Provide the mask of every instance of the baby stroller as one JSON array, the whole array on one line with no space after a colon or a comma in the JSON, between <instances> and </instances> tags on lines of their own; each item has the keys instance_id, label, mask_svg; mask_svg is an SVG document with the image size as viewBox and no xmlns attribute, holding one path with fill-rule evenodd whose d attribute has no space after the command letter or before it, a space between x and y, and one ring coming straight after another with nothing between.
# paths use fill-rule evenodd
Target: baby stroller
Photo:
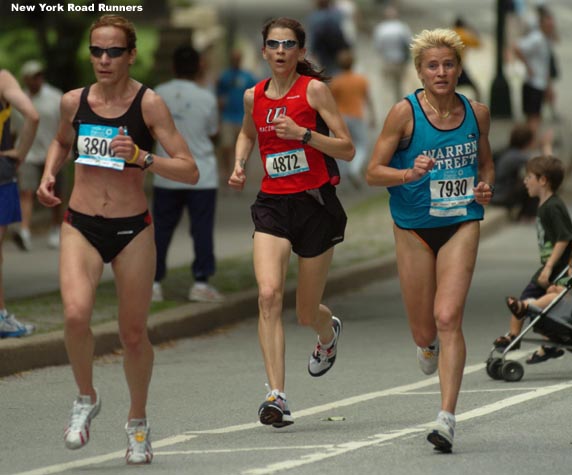
<instances>
[{"instance_id":1,"label":"baby stroller","mask_svg":"<svg viewBox=\"0 0 572 475\"><path fill-rule=\"evenodd\" d=\"M530 323L524 327L518 336L514 338L503 351L494 346L486 362L486 372L492 379L513 382L521 380L524 374L524 368L520 362L512 360L506 360L506 356L512 349L522 341L537 344L547 344L553 347L566 349L572 352L572 295L568 294L572 286L572 276L564 285L564 289L554 298L552 302L543 309L529 308ZM547 338L524 338L530 330ZM565 276L569 269L565 269L559 277ZM497 356L499 351L502 351L501 356Z\"/></svg>"}]
</instances>

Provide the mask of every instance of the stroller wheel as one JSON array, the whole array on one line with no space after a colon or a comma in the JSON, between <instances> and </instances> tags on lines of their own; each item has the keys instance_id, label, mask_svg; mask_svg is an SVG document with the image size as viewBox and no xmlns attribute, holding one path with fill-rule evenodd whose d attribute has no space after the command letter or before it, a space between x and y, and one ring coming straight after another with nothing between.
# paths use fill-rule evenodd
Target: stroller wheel
<instances>
[{"instance_id":1,"label":"stroller wheel","mask_svg":"<svg viewBox=\"0 0 572 475\"><path fill-rule=\"evenodd\" d=\"M519 381L522 379L524 372L523 366L519 362L515 361L506 361L502 366L501 372L503 377L505 381L510 382L514 382Z\"/></svg>"},{"instance_id":2,"label":"stroller wheel","mask_svg":"<svg viewBox=\"0 0 572 475\"><path fill-rule=\"evenodd\" d=\"M486 368L487 373L492 379L499 380L503 379L502 370L502 366L503 362L501 358L488 358Z\"/></svg>"}]
</instances>

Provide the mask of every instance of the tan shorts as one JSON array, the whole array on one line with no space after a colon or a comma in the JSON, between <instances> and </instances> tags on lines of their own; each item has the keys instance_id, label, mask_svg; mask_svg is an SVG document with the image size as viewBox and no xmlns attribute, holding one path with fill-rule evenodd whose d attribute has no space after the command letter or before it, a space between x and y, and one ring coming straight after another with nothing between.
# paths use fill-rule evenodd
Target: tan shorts
<instances>
[{"instance_id":1,"label":"tan shorts","mask_svg":"<svg viewBox=\"0 0 572 475\"><path fill-rule=\"evenodd\" d=\"M44 164L29 163L24 161L20 166L18 170L18 184L20 191L36 191L40 183L44 168ZM61 196L63 179L62 172L56 178L55 192L57 196Z\"/></svg>"}]
</instances>

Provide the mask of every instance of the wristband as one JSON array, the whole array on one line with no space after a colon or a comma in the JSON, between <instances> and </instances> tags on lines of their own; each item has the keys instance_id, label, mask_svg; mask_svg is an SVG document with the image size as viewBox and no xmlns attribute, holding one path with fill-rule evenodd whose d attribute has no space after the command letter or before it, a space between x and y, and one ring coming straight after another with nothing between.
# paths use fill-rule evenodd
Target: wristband
<instances>
[{"instance_id":1,"label":"wristband","mask_svg":"<svg viewBox=\"0 0 572 475\"><path fill-rule=\"evenodd\" d=\"M406 182L406 177L408 173L410 170L409 168L405 170L402 177L402 184L405 184Z\"/></svg>"},{"instance_id":2,"label":"wristband","mask_svg":"<svg viewBox=\"0 0 572 475\"><path fill-rule=\"evenodd\" d=\"M137 144L134 144L135 149L133 157L129 160L126 160L126 163L132 164L132 163L136 162L139 156L140 149L139 148Z\"/></svg>"}]
</instances>

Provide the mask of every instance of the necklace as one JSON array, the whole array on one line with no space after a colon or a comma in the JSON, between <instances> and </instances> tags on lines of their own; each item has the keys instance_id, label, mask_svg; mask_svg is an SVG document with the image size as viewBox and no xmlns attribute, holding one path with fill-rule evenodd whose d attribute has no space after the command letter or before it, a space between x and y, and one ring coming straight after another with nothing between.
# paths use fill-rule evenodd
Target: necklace
<instances>
[{"instance_id":1,"label":"necklace","mask_svg":"<svg viewBox=\"0 0 572 475\"><path fill-rule=\"evenodd\" d=\"M450 115L450 111L446 111L443 115L437 108L435 108L427 98L425 90L423 90L423 96L425 100L432 110L437 114L439 118L444 119L448 118Z\"/></svg>"}]
</instances>

